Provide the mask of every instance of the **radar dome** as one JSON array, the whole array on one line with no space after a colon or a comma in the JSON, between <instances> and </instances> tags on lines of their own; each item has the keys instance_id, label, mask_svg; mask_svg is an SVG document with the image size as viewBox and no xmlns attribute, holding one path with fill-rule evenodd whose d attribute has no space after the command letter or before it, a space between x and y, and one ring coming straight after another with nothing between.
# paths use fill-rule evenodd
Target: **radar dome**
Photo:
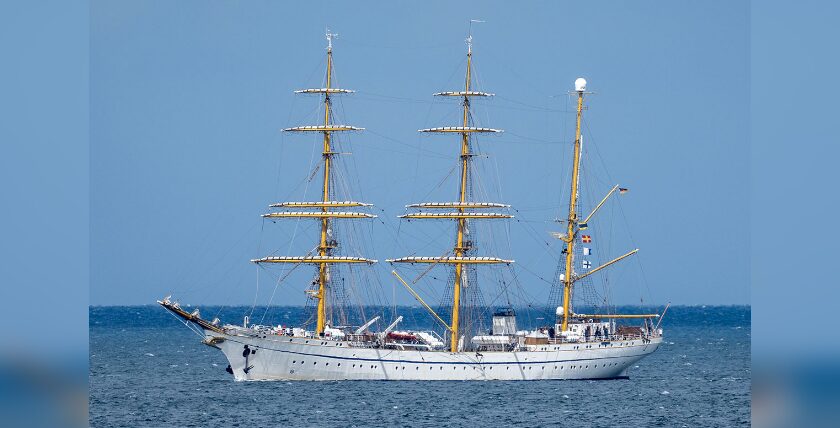
<instances>
[{"instance_id":1,"label":"radar dome","mask_svg":"<svg viewBox=\"0 0 840 428\"><path fill-rule=\"evenodd\" d=\"M564 312L564 308L562 306L558 306L556 309L556 315L559 316L563 316Z\"/></svg>"},{"instance_id":2,"label":"radar dome","mask_svg":"<svg viewBox=\"0 0 840 428\"><path fill-rule=\"evenodd\" d=\"M582 78L577 78L575 81L575 90L578 92L582 92L586 90L586 85L587 83L585 79L581 77Z\"/></svg>"}]
</instances>

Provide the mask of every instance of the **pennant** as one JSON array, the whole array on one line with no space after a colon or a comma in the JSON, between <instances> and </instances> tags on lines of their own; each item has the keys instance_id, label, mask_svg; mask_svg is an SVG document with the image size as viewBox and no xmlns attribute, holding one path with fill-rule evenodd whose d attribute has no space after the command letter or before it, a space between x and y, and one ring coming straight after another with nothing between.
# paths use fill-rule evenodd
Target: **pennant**
<instances>
[{"instance_id":1,"label":"pennant","mask_svg":"<svg viewBox=\"0 0 840 428\"><path fill-rule=\"evenodd\" d=\"M589 235L582 235L582 237L581 238L583 243L591 243L592 241L591 236Z\"/></svg>"},{"instance_id":2,"label":"pennant","mask_svg":"<svg viewBox=\"0 0 840 428\"><path fill-rule=\"evenodd\" d=\"M587 269L591 268L592 265L590 261L586 260L585 259L582 263L582 265L584 269Z\"/></svg>"},{"instance_id":3,"label":"pennant","mask_svg":"<svg viewBox=\"0 0 840 428\"><path fill-rule=\"evenodd\" d=\"M627 188L619 188L619 193L621 194L625 194L630 190Z\"/></svg>"},{"instance_id":4,"label":"pennant","mask_svg":"<svg viewBox=\"0 0 840 428\"><path fill-rule=\"evenodd\" d=\"M585 255L591 255L592 253L592 249L587 247L583 247L582 250L582 254Z\"/></svg>"},{"instance_id":5,"label":"pennant","mask_svg":"<svg viewBox=\"0 0 840 428\"><path fill-rule=\"evenodd\" d=\"M588 228L588 223L579 223L579 229L583 230Z\"/></svg>"}]
</instances>

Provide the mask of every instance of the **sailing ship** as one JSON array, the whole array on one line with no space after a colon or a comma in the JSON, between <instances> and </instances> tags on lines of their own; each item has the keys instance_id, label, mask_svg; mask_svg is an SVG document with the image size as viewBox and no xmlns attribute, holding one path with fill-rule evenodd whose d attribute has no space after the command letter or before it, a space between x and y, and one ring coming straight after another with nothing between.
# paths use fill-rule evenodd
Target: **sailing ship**
<instances>
[{"instance_id":1,"label":"sailing ship","mask_svg":"<svg viewBox=\"0 0 840 428\"><path fill-rule=\"evenodd\" d=\"M499 129L476 126L471 113L472 100L495 95L473 88L472 35L467 38L466 73L463 90L440 92L435 96L459 99L462 107L460 124L419 130L423 132L459 136L457 200L450 202L426 202L409 204L403 219L451 220L456 228L454 247L442 256L407 256L387 260L395 277L443 329L443 336L436 331L396 330L403 316L396 316L386 328L374 331L380 315L351 326L336 324L337 267L344 265L373 265L378 261L341 251L333 222L345 219L369 219L377 216L363 211L370 203L334 199L334 134L363 130L355 126L333 123L332 98L354 91L333 87L333 34L328 31L325 86L296 92L321 96L324 111L322 124L286 128L286 132L320 134L322 147L320 200L312 202L280 202L269 206L282 209L262 215L269 219L314 219L320 228L317 246L304 256L268 256L252 260L255 264L313 265L316 269L311 287L304 291L314 303L313 324L292 327L252 325L246 317L241 326L203 319L197 309L190 313L169 297L157 302L202 335L203 343L223 352L229 363L227 370L237 380L512 380L625 378L630 367L657 349L663 340L660 314L616 314L609 310L585 314L573 311L573 290L582 280L636 253L637 249L594 268L582 256L591 250L581 245L590 241L592 236L581 233L603 205L621 187L614 186L586 217L580 218L579 192L582 150L581 121L585 107L586 81L582 78L575 80L576 116L568 210L564 233L556 233L563 249L558 261L555 295L563 301L552 311L553 322L539 328L518 330L515 310L511 305L492 312L491 328L482 329L468 301L477 290L477 270L487 265L511 266L515 261L480 253L472 229L473 222L512 218L507 204L477 200L473 191L474 140L478 135L500 133ZM395 267L406 265L422 266L424 276L431 269L446 269L449 273L446 285L449 303L442 305L448 313L438 314L420 295ZM633 320L641 325L617 325L622 320Z\"/></svg>"}]
</instances>

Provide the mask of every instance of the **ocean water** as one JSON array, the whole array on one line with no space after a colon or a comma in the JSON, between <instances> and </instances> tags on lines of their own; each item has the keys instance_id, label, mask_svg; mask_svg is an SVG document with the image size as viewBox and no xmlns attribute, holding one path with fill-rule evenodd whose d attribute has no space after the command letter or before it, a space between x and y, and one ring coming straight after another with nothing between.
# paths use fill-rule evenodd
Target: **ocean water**
<instances>
[{"instance_id":1,"label":"ocean water","mask_svg":"<svg viewBox=\"0 0 840 428\"><path fill-rule=\"evenodd\" d=\"M97 427L282 427L288 426L367 427L511 426L640 427L720 427L749 425L751 396L750 306L671 307L663 322L665 341L658 351L632 367L627 380L585 381L460 382L400 382L378 381L317 382L235 382L225 370L227 362L221 352L200 343L200 338L160 307L90 307L90 426ZM264 324L294 324L307 316L302 308L257 308L252 322L258 322L267 311ZM432 322L421 309L405 307L397 310L405 319L403 328L432 328ZM239 322L250 307L201 308L205 319L217 314L224 322Z\"/></svg>"}]
</instances>

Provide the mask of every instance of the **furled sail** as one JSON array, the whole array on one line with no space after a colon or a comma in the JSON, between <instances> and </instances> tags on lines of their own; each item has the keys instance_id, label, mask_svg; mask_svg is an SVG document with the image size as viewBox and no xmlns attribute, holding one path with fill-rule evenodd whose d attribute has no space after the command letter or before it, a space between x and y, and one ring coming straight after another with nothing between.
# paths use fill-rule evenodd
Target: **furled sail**
<instances>
[{"instance_id":1,"label":"furled sail","mask_svg":"<svg viewBox=\"0 0 840 428\"><path fill-rule=\"evenodd\" d=\"M508 214L498 213L470 212L454 212L434 213L421 212L417 213L413 213L401 215L398 218L419 219L466 219L489 218L497 219L498 218L513 218L513 216Z\"/></svg>"},{"instance_id":2,"label":"furled sail","mask_svg":"<svg viewBox=\"0 0 840 428\"><path fill-rule=\"evenodd\" d=\"M425 263L478 264L498 264L496 263L510 264L516 262L513 260L508 260L495 257L458 256L436 257L412 256L414 257L404 257L385 260L390 263Z\"/></svg>"},{"instance_id":3,"label":"furled sail","mask_svg":"<svg viewBox=\"0 0 840 428\"><path fill-rule=\"evenodd\" d=\"M444 133L448 132L455 133L498 133L503 132L502 130L490 128L481 127L461 126L447 126L443 127L437 127L417 130L420 132L425 132Z\"/></svg>"},{"instance_id":4,"label":"furled sail","mask_svg":"<svg viewBox=\"0 0 840 428\"><path fill-rule=\"evenodd\" d=\"M332 212L328 211L324 212L320 212L314 211L310 212L296 211L298 212L288 211L283 212L277 212L265 214L262 215L263 218L376 218L376 215L357 212Z\"/></svg>"},{"instance_id":5,"label":"furled sail","mask_svg":"<svg viewBox=\"0 0 840 428\"><path fill-rule=\"evenodd\" d=\"M359 131L364 130L364 128L347 125L306 125L302 126L287 128L283 129L283 131L290 132L327 132L350 131Z\"/></svg>"},{"instance_id":6,"label":"furled sail","mask_svg":"<svg viewBox=\"0 0 840 428\"><path fill-rule=\"evenodd\" d=\"M307 89L297 90L293 93L304 94L345 94L354 93L354 90L335 88L311 88Z\"/></svg>"},{"instance_id":7,"label":"furled sail","mask_svg":"<svg viewBox=\"0 0 840 428\"><path fill-rule=\"evenodd\" d=\"M407 208L471 208L469 209L478 208L509 208L510 205L498 203L482 202L429 202L427 203L419 203L406 205Z\"/></svg>"},{"instance_id":8,"label":"furled sail","mask_svg":"<svg viewBox=\"0 0 840 428\"><path fill-rule=\"evenodd\" d=\"M314 255L310 256L273 256L250 260L251 262L259 264L260 263L308 263L312 264L331 263L366 263L370 264L378 262L376 260L359 257L339 256L329 256Z\"/></svg>"},{"instance_id":9,"label":"furled sail","mask_svg":"<svg viewBox=\"0 0 840 428\"><path fill-rule=\"evenodd\" d=\"M350 207L363 207L374 206L371 204L353 201L326 201L324 202L316 201L310 202L282 202L268 205L273 208L280 207L314 208Z\"/></svg>"},{"instance_id":10,"label":"furled sail","mask_svg":"<svg viewBox=\"0 0 840 428\"><path fill-rule=\"evenodd\" d=\"M490 97L496 94L491 93L476 91L446 91L444 92L439 92L432 95L437 96L443 96L466 97L470 97L474 96L481 97Z\"/></svg>"}]
</instances>

